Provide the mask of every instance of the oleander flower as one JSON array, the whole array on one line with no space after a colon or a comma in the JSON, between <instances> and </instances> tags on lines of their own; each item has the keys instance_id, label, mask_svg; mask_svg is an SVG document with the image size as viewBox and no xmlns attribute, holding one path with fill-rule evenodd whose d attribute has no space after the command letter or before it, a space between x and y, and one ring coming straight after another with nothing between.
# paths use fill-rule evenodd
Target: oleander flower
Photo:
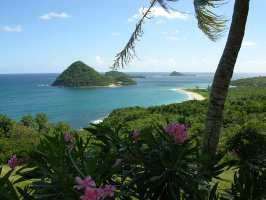
<instances>
[{"instance_id":1,"label":"oleander flower","mask_svg":"<svg viewBox=\"0 0 266 200\"><path fill-rule=\"evenodd\" d=\"M83 194L80 198L80 200L97 200L101 199L99 197L98 189L97 188L87 187L85 189L84 196Z\"/></svg>"},{"instance_id":2,"label":"oleander flower","mask_svg":"<svg viewBox=\"0 0 266 200\"><path fill-rule=\"evenodd\" d=\"M16 155L12 155L10 159L9 159L7 164L8 164L9 167L13 170L18 166L21 164L20 158L19 160Z\"/></svg>"},{"instance_id":3,"label":"oleander flower","mask_svg":"<svg viewBox=\"0 0 266 200\"><path fill-rule=\"evenodd\" d=\"M78 190L80 190L84 189L84 193L81 197L80 195L80 200L102 200L106 198L107 197L113 197L116 189L116 187L112 185L105 185L102 187L96 187L95 181L89 176L83 180L79 177L76 177L75 180L78 185L75 185L74 188Z\"/></svg>"},{"instance_id":4,"label":"oleander flower","mask_svg":"<svg viewBox=\"0 0 266 200\"><path fill-rule=\"evenodd\" d=\"M141 133L139 132L141 131L135 130L131 133L131 136L133 140L135 143L139 141Z\"/></svg>"},{"instance_id":5,"label":"oleander flower","mask_svg":"<svg viewBox=\"0 0 266 200\"><path fill-rule=\"evenodd\" d=\"M113 185L105 185L103 189L104 193L104 198L107 197L113 197L114 196L114 192L116 189L117 188Z\"/></svg>"},{"instance_id":6,"label":"oleander flower","mask_svg":"<svg viewBox=\"0 0 266 200\"><path fill-rule=\"evenodd\" d=\"M170 123L172 124L168 124L165 128L165 132L169 134L173 138L176 143L181 144L185 142L187 140L188 136L187 129L185 125L184 124L174 123Z\"/></svg>"},{"instance_id":7,"label":"oleander flower","mask_svg":"<svg viewBox=\"0 0 266 200\"><path fill-rule=\"evenodd\" d=\"M73 135L69 133L65 133L64 136L64 141L67 143L73 143L74 139Z\"/></svg>"},{"instance_id":8,"label":"oleander flower","mask_svg":"<svg viewBox=\"0 0 266 200\"><path fill-rule=\"evenodd\" d=\"M82 180L80 177L76 177L75 180L77 184L77 185L74 186L74 188L78 190L85 189L89 187L95 187L96 185L94 180L89 176L87 177L86 178Z\"/></svg>"}]
</instances>

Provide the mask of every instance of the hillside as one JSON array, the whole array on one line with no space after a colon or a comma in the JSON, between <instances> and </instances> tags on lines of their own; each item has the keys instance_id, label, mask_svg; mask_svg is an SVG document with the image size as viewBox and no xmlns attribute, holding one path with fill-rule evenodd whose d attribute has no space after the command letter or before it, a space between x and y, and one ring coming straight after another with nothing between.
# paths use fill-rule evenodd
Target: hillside
<instances>
[{"instance_id":1,"label":"hillside","mask_svg":"<svg viewBox=\"0 0 266 200\"><path fill-rule=\"evenodd\" d=\"M107 86L111 84L123 85L127 85L136 84L136 82L130 78L125 74L120 72L109 72L104 75L101 74L81 61L77 61L70 65L63 73L59 75L52 85L54 86L71 87L90 87L103 86Z\"/></svg>"},{"instance_id":2,"label":"hillside","mask_svg":"<svg viewBox=\"0 0 266 200\"><path fill-rule=\"evenodd\" d=\"M257 77L249 78L241 79L233 81L231 83L232 86L238 86L245 87L243 86L256 87L266 87L266 77L260 76L262 77Z\"/></svg>"},{"instance_id":3,"label":"hillside","mask_svg":"<svg viewBox=\"0 0 266 200\"><path fill-rule=\"evenodd\" d=\"M121 72L115 71L111 71L106 73L105 72L105 76L111 79L116 83L123 85L132 85L136 84L136 81L135 81L126 74Z\"/></svg>"}]
</instances>

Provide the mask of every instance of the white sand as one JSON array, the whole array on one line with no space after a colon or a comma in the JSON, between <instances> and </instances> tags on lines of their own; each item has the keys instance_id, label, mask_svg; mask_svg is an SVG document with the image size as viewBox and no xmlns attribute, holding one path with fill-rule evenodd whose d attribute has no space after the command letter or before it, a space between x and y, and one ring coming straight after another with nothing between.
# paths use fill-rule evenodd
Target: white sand
<instances>
[{"instance_id":1,"label":"white sand","mask_svg":"<svg viewBox=\"0 0 266 200\"><path fill-rule=\"evenodd\" d=\"M195 92L189 91L185 89L178 88L174 90L180 92L181 92L187 95L188 96L188 100L196 100L200 101L205 100L205 96L204 98L201 94Z\"/></svg>"},{"instance_id":2,"label":"white sand","mask_svg":"<svg viewBox=\"0 0 266 200\"><path fill-rule=\"evenodd\" d=\"M112 88L121 87L121 85L117 84L111 84L106 87Z\"/></svg>"}]
</instances>

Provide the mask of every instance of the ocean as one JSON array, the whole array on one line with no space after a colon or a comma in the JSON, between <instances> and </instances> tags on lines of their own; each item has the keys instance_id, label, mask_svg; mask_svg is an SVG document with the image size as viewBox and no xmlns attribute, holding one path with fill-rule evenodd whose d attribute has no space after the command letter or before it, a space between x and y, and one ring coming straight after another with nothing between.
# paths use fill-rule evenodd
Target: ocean
<instances>
[{"instance_id":1,"label":"ocean","mask_svg":"<svg viewBox=\"0 0 266 200\"><path fill-rule=\"evenodd\" d=\"M137 85L113 88L60 88L49 86L59 74L16 74L0 75L0 114L4 114L18 121L24 115L29 114L33 115L40 112L45 112L48 116L50 121L55 123L61 121L68 122L73 128L81 128L86 126L90 123L103 118L109 114L113 109L135 106L141 106L145 107L166 104L181 102L187 100L186 94L176 91L175 88L192 88L194 87L205 88L212 84L213 74L205 73L193 73L183 76L170 77L168 73L130 73L130 75L140 75L147 78L136 78ZM253 74L235 74L234 79L239 78L257 76Z\"/></svg>"}]
</instances>

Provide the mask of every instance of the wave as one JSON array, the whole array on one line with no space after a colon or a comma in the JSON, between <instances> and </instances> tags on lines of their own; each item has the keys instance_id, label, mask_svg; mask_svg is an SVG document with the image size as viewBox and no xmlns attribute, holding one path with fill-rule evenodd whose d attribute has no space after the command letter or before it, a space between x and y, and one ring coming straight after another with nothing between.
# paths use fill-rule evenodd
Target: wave
<instances>
[{"instance_id":1,"label":"wave","mask_svg":"<svg viewBox=\"0 0 266 200\"><path fill-rule=\"evenodd\" d=\"M38 84L37 87L50 87L50 85L48 84Z\"/></svg>"},{"instance_id":2,"label":"wave","mask_svg":"<svg viewBox=\"0 0 266 200\"><path fill-rule=\"evenodd\" d=\"M106 119L109 115L108 113L106 116L99 118L95 120L90 121L91 124L99 124L103 122L105 118Z\"/></svg>"}]
</instances>

